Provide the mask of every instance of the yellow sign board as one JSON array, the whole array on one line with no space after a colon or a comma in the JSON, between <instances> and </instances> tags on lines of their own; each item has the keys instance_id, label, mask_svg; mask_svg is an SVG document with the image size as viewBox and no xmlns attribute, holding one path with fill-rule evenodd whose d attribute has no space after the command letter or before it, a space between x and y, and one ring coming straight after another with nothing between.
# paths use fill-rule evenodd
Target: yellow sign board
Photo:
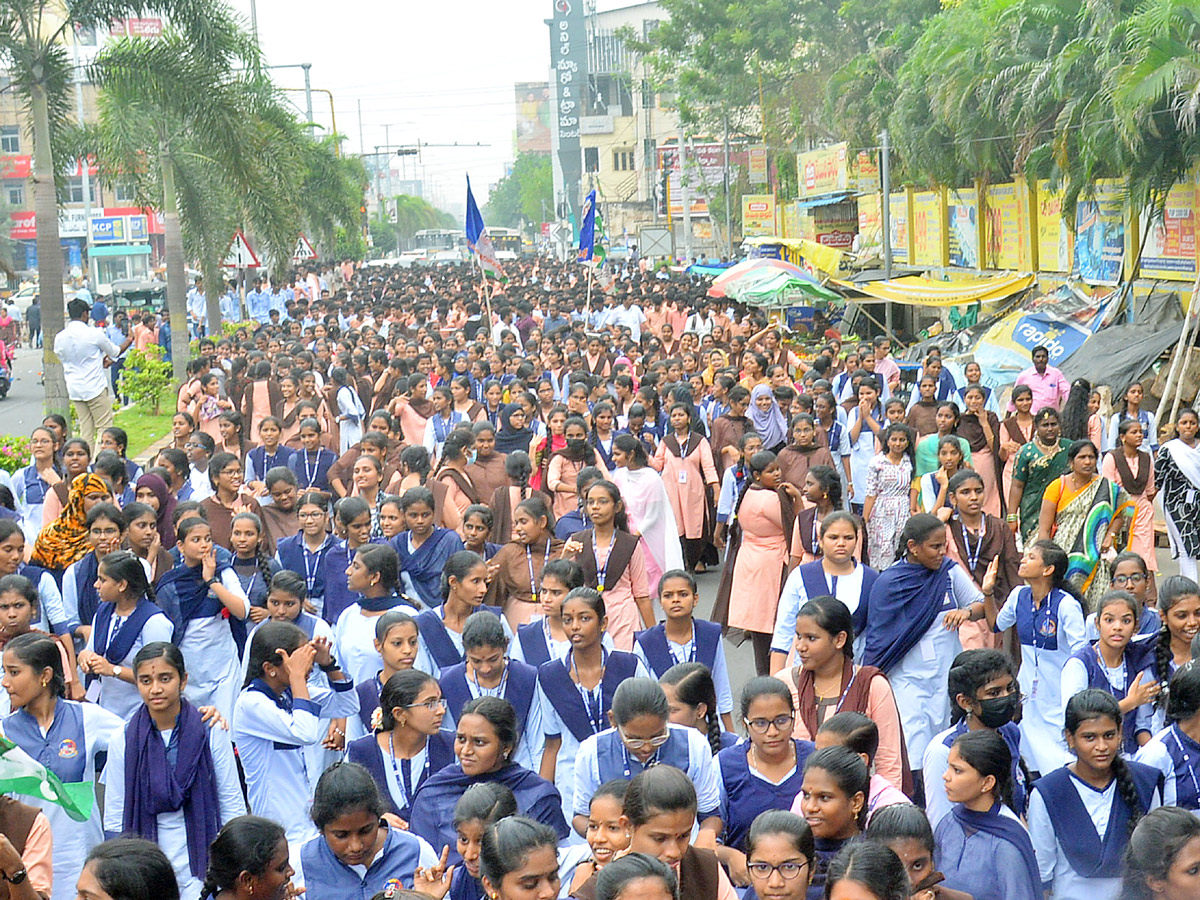
<instances>
[{"instance_id":1,"label":"yellow sign board","mask_svg":"<svg viewBox=\"0 0 1200 900\"><path fill-rule=\"evenodd\" d=\"M1038 267L1040 271L1055 272L1070 272L1072 268L1074 245L1074 233L1063 216L1063 199L1061 190L1052 190L1048 180L1040 180L1036 186L1036 240L1038 251Z\"/></svg>"},{"instance_id":2,"label":"yellow sign board","mask_svg":"<svg viewBox=\"0 0 1200 900\"><path fill-rule=\"evenodd\" d=\"M776 211L775 194L747 194L742 196L742 232L744 237L767 235L772 235L776 233L775 215Z\"/></svg>"},{"instance_id":3,"label":"yellow sign board","mask_svg":"<svg viewBox=\"0 0 1200 900\"><path fill-rule=\"evenodd\" d=\"M912 224L913 260L914 265L941 267L947 263L944 256L946 208L943 191L916 192L913 196L913 220Z\"/></svg>"},{"instance_id":4,"label":"yellow sign board","mask_svg":"<svg viewBox=\"0 0 1200 900\"><path fill-rule=\"evenodd\" d=\"M798 170L799 196L803 198L849 190L849 172L847 144L843 142L829 147L798 154Z\"/></svg>"}]
</instances>

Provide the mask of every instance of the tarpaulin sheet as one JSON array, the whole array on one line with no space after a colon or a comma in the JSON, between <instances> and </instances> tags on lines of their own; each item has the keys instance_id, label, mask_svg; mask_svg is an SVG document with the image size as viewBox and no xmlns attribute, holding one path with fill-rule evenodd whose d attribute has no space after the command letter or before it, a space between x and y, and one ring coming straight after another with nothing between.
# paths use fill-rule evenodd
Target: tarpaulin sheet
<instances>
[{"instance_id":1,"label":"tarpaulin sheet","mask_svg":"<svg viewBox=\"0 0 1200 900\"><path fill-rule=\"evenodd\" d=\"M1112 387L1115 396L1121 395L1126 387L1141 378L1162 353L1179 341L1182 327L1182 311L1177 294L1156 292L1135 305L1134 324L1113 324L1087 339L1085 352L1074 354L1060 367L1067 379L1085 378L1095 385L1103 384Z\"/></svg>"},{"instance_id":2,"label":"tarpaulin sheet","mask_svg":"<svg viewBox=\"0 0 1200 900\"><path fill-rule=\"evenodd\" d=\"M833 283L878 299L910 305L929 307L946 307L981 302L989 302L1003 299L1028 289L1035 282L1035 275L1008 275L985 278L958 279L951 281L934 280L918 276L911 276L885 281L858 283L837 281Z\"/></svg>"}]
</instances>

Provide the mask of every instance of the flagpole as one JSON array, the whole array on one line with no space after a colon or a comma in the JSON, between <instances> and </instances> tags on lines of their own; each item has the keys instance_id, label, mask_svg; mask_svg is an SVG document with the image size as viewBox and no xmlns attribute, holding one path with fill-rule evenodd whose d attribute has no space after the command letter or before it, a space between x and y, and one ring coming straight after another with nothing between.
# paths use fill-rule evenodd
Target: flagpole
<instances>
[{"instance_id":1,"label":"flagpole","mask_svg":"<svg viewBox=\"0 0 1200 900\"><path fill-rule=\"evenodd\" d=\"M593 272L592 266L588 266L587 270L588 274L588 278L586 300L585 307L588 313L591 313L591 298L592 294Z\"/></svg>"}]
</instances>

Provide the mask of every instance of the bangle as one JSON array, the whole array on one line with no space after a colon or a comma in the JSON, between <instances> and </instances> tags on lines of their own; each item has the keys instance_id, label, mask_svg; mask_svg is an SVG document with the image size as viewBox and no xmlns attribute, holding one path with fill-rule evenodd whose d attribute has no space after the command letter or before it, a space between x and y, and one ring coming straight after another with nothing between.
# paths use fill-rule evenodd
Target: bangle
<instances>
[{"instance_id":1,"label":"bangle","mask_svg":"<svg viewBox=\"0 0 1200 900\"><path fill-rule=\"evenodd\" d=\"M1018 521L1018 515L1015 513L1009 513L1006 517L1006 521L1011 523Z\"/></svg>"}]
</instances>

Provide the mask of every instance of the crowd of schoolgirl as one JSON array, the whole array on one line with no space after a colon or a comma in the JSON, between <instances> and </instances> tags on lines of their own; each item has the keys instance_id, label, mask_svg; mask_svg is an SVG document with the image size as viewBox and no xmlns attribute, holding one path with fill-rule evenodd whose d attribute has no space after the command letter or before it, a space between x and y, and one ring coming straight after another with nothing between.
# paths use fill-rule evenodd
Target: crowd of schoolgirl
<instances>
[{"instance_id":1,"label":"crowd of schoolgirl","mask_svg":"<svg viewBox=\"0 0 1200 900\"><path fill-rule=\"evenodd\" d=\"M618 897L636 881L694 900L941 897L1012 898L1194 897L1200 840L1200 811L1200 671L1190 645L1200 630L1200 587L1187 575L1163 578L1135 542L1158 472L1181 570L1198 556L1184 483L1200 486L1197 415L1185 410L1161 449L1132 388L1109 440L1063 440L1064 430L1095 427L1091 385L1073 384L1054 405L1032 409L1032 389L1018 383L1007 419L973 363L961 389L935 354L926 359L910 404L889 400L900 379L886 340L847 353L831 332L812 363L801 363L772 330L729 315L685 284L633 278L606 302L607 320L569 312L582 287L566 274L529 272L518 299L498 302L497 331L464 338L483 313L470 291L432 305L404 273L379 283L352 277L373 300L291 305L289 318L201 354L180 394L171 443L144 470L127 458L124 432L108 428L94 451L53 415L30 436L31 461L0 492L0 628L5 736L64 783L104 785L83 822L39 797L4 798L0 871L11 896L67 898L157 865L164 898L396 897L411 889L433 898ZM756 677L732 677L725 647L749 640ZM698 577L719 564L714 609L702 619Z\"/></svg>"}]
</instances>

